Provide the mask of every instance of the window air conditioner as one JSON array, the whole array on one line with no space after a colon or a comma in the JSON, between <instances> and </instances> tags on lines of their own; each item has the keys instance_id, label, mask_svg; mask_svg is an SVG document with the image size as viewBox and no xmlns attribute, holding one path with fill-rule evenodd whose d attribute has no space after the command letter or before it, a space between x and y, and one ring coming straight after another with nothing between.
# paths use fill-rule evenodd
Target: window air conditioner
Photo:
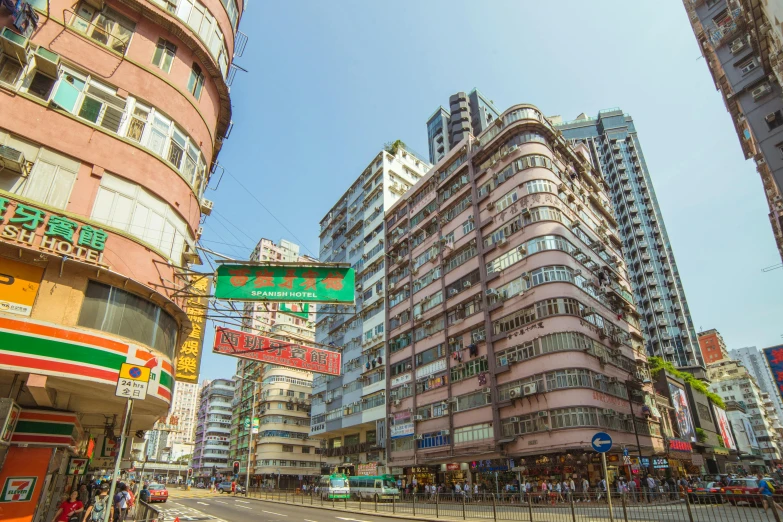
<instances>
[{"instance_id":1,"label":"window air conditioner","mask_svg":"<svg viewBox=\"0 0 783 522\"><path fill-rule=\"evenodd\" d=\"M510 389L509 394L510 398L517 398L521 396L522 392L521 388L522 387L518 386Z\"/></svg>"},{"instance_id":2,"label":"window air conditioner","mask_svg":"<svg viewBox=\"0 0 783 522\"><path fill-rule=\"evenodd\" d=\"M520 418L518 417L510 417L509 420L510 422L515 423L519 422L520 420Z\"/></svg>"},{"instance_id":3,"label":"window air conditioner","mask_svg":"<svg viewBox=\"0 0 783 522\"><path fill-rule=\"evenodd\" d=\"M773 90L770 84L765 82L761 85L752 91L752 97L756 100L768 94Z\"/></svg>"},{"instance_id":4,"label":"window air conditioner","mask_svg":"<svg viewBox=\"0 0 783 522\"><path fill-rule=\"evenodd\" d=\"M201 213L208 216L211 215L214 203L210 200L205 198L201 200L200 207Z\"/></svg>"},{"instance_id":5,"label":"window air conditioner","mask_svg":"<svg viewBox=\"0 0 783 522\"><path fill-rule=\"evenodd\" d=\"M537 387L536 383L527 383L529 384L524 384L522 387L522 391L523 395L531 395L536 393L537 391Z\"/></svg>"},{"instance_id":6,"label":"window air conditioner","mask_svg":"<svg viewBox=\"0 0 783 522\"><path fill-rule=\"evenodd\" d=\"M767 115L766 114L765 121L768 123L774 123L777 117L777 113L774 113L774 112Z\"/></svg>"},{"instance_id":7,"label":"window air conditioner","mask_svg":"<svg viewBox=\"0 0 783 522\"><path fill-rule=\"evenodd\" d=\"M538 417L548 417L548 411L539 411L538 413Z\"/></svg>"},{"instance_id":8,"label":"window air conditioner","mask_svg":"<svg viewBox=\"0 0 783 522\"><path fill-rule=\"evenodd\" d=\"M0 145L0 167L21 173L25 162L25 157L23 152L17 150L7 146Z\"/></svg>"}]
</instances>

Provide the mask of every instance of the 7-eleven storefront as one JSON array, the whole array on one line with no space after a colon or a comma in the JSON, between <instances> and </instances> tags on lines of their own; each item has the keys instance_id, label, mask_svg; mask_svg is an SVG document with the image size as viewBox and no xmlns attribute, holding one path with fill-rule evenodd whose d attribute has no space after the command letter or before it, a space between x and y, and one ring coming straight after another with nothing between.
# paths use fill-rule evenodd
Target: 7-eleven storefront
<instances>
[{"instance_id":1,"label":"7-eleven storefront","mask_svg":"<svg viewBox=\"0 0 783 522\"><path fill-rule=\"evenodd\" d=\"M125 400L114 395L121 364L128 362L151 368L151 378L146 400L135 402L129 430L131 437L139 430L149 429L155 420L167 412L172 394L172 367L169 359L147 348L93 330L65 327L0 313L0 396L8 398L0 400L0 520L16 522L51 522L59 494L69 491L93 475L103 477L111 473L122 424ZM126 455L130 461L129 449L132 441L128 439Z\"/></svg>"}]
</instances>

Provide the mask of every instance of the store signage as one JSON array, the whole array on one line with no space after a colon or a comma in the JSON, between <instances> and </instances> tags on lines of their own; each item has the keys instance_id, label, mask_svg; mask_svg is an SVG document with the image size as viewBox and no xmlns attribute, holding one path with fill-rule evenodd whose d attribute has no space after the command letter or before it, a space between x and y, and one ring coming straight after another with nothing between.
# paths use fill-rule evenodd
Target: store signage
<instances>
[{"instance_id":1,"label":"store signage","mask_svg":"<svg viewBox=\"0 0 783 522\"><path fill-rule=\"evenodd\" d=\"M686 441L675 439L669 439L669 448L672 450L681 451L692 452L692 444Z\"/></svg>"},{"instance_id":2,"label":"store signage","mask_svg":"<svg viewBox=\"0 0 783 522\"><path fill-rule=\"evenodd\" d=\"M504 459L490 459L486 460L472 461L470 464L471 471L483 472L492 471L506 471L508 468L508 461Z\"/></svg>"},{"instance_id":3,"label":"store signage","mask_svg":"<svg viewBox=\"0 0 783 522\"><path fill-rule=\"evenodd\" d=\"M729 450L725 448L720 448L716 447L712 449L715 455L729 456Z\"/></svg>"},{"instance_id":4,"label":"store signage","mask_svg":"<svg viewBox=\"0 0 783 522\"><path fill-rule=\"evenodd\" d=\"M766 359L776 385L777 392L783 399L783 345L777 345L762 350Z\"/></svg>"},{"instance_id":5,"label":"store signage","mask_svg":"<svg viewBox=\"0 0 783 522\"><path fill-rule=\"evenodd\" d=\"M439 360L428 364L416 369L416 378L418 379L424 377L446 370L447 366L447 361L445 357Z\"/></svg>"},{"instance_id":6,"label":"store signage","mask_svg":"<svg viewBox=\"0 0 783 522\"><path fill-rule=\"evenodd\" d=\"M48 252L62 256L66 256L87 263L108 268L103 261L103 253L109 236L104 230L74 221L66 217L45 212L35 207L0 197L0 239L11 242L46 253Z\"/></svg>"},{"instance_id":7,"label":"store signage","mask_svg":"<svg viewBox=\"0 0 783 522\"><path fill-rule=\"evenodd\" d=\"M310 305L306 303L280 303L279 307L279 311L287 314L296 316L307 320L309 317Z\"/></svg>"},{"instance_id":8,"label":"store signage","mask_svg":"<svg viewBox=\"0 0 783 522\"><path fill-rule=\"evenodd\" d=\"M347 266L305 266L294 264L263 265L259 264L221 264L217 270L215 297L219 299L227 299L245 301L306 302L354 304L355 288L355 274L353 269Z\"/></svg>"},{"instance_id":9,"label":"store signage","mask_svg":"<svg viewBox=\"0 0 783 522\"><path fill-rule=\"evenodd\" d=\"M593 390L593 398L602 402L619 406L627 406L627 402L625 400L615 397L614 397L602 392Z\"/></svg>"},{"instance_id":10,"label":"store signage","mask_svg":"<svg viewBox=\"0 0 783 522\"><path fill-rule=\"evenodd\" d=\"M5 258L0 263L0 312L26 316L30 316L44 272L44 268Z\"/></svg>"},{"instance_id":11,"label":"store signage","mask_svg":"<svg viewBox=\"0 0 783 522\"><path fill-rule=\"evenodd\" d=\"M698 466L702 466L706 463L705 462L703 455L695 453L691 455L691 461L693 465Z\"/></svg>"},{"instance_id":12,"label":"store signage","mask_svg":"<svg viewBox=\"0 0 783 522\"><path fill-rule=\"evenodd\" d=\"M433 473L431 469L427 467L410 467L409 470L411 474L426 474Z\"/></svg>"},{"instance_id":13,"label":"store signage","mask_svg":"<svg viewBox=\"0 0 783 522\"><path fill-rule=\"evenodd\" d=\"M260 431L260 420L258 417L254 417L252 421L252 428L251 432L253 435L257 435Z\"/></svg>"},{"instance_id":14,"label":"store signage","mask_svg":"<svg viewBox=\"0 0 783 522\"><path fill-rule=\"evenodd\" d=\"M23 502L27 502L32 499L35 487L38 477L27 477L7 477L3 487L0 493L0 503Z\"/></svg>"},{"instance_id":15,"label":"store signage","mask_svg":"<svg viewBox=\"0 0 783 522\"><path fill-rule=\"evenodd\" d=\"M2 398L0 401L0 447L9 445L22 409L13 399L7 398Z\"/></svg>"},{"instance_id":16,"label":"store signage","mask_svg":"<svg viewBox=\"0 0 783 522\"><path fill-rule=\"evenodd\" d=\"M175 361L175 381L191 383L198 383L200 366L204 339L209 297L211 286L211 276L195 275L190 277L190 283L185 292L190 294L185 305L185 311L192 325L192 329L188 336L179 347Z\"/></svg>"},{"instance_id":17,"label":"store signage","mask_svg":"<svg viewBox=\"0 0 783 522\"><path fill-rule=\"evenodd\" d=\"M377 462L372 462L374 463L358 464L357 469L357 475L372 476L377 475Z\"/></svg>"},{"instance_id":18,"label":"store signage","mask_svg":"<svg viewBox=\"0 0 783 522\"><path fill-rule=\"evenodd\" d=\"M669 468L669 463L667 458L656 457L652 459L653 469L665 469ZM641 457L641 463L642 467L649 470L650 461L649 457Z\"/></svg>"},{"instance_id":19,"label":"store signage","mask_svg":"<svg viewBox=\"0 0 783 522\"><path fill-rule=\"evenodd\" d=\"M460 465L457 463L447 463L446 466L446 470L449 471L459 471L460 469Z\"/></svg>"},{"instance_id":20,"label":"store signage","mask_svg":"<svg viewBox=\"0 0 783 522\"><path fill-rule=\"evenodd\" d=\"M391 381L391 385L392 387L400 385L411 381L412 379L412 375L411 373L408 373L394 377Z\"/></svg>"},{"instance_id":21,"label":"store signage","mask_svg":"<svg viewBox=\"0 0 783 522\"><path fill-rule=\"evenodd\" d=\"M329 375L341 375L341 353L287 342L266 337L220 327L217 327L213 352L233 356L240 358L257 361Z\"/></svg>"},{"instance_id":22,"label":"store signage","mask_svg":"<svg viewBox=\"0 0 783 522\"><path fill-rule=\"evenodd\" d=\"M89 460L88 458L76 457L71 457L68 466L67 475L84 475L87 471Z\"/></svg>"},{"instance_id":23,"label":"store signage","mask_svg":"<svg viewBox=\"0 0 783 522\"><path fill-rule=\"evenodd\" d=\"M410 422L408 423L400 424L391 426L391 438L394 439L414 435L414 424Z\"/></svg>"},{"instance_id":24,"label":"store signage","mask_svg":"<svg viewBox=\"0 0 783 522\"><path fill-rule=\"evenodd\" d=\"M115 394L116 396L131 399L143 400L146 398L151 372L151 368L126 363L122 363L119 374Z\"/></svg>"},{"instance_id":25,"label":"store signage","mask_svg":"<svg viewBox=\"0 0 783 522\"><path fill-rule=\"evenodd\" d=\"M412 414L409 410L406 410L406 411L394 413L394 420L395 422L404 421L410 419Z\"/></svg>"}]
</instances>

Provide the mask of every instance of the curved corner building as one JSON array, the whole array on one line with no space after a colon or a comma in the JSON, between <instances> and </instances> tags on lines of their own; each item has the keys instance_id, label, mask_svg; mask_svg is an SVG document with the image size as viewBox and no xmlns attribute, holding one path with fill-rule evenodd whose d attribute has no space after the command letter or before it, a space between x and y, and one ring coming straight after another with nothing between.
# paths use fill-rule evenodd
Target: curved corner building
<instances>
[{"instance_id":1,"label":"curved corner building","mask_svg":"<svg viewBox=\"0 0 783 522\"><path fill-rule=\"evenodd\" d=\"M583 145L571 146L533 105L513 105L475 138L470 134L454 147L421 180L387 211L387 309L389 425L386 461L389 471L406 483L480 483L492 492L497 471L501 485L521 475L530 479L585 475L594 483L601 468L589 442L597 431L608 431L615 443L609 455L610 473L623 472L622 446L634 454L651 455L664 449L659 424L651 415L651 389L646 371L646 356L607 189L591 164L589 152Z\"/></svg>"},{"instance_id":2,"label":"curved corner building","mask_svg":"<svg viewBox=\"0 0 783 522\"><path fill-rule=\"evenodd\" d=\"M43 516L62 490L67 490L78 477L47 478L48 469L67 471L70 456L92 456L91 469L111 469L126 400L114 395L122 362L130 362L152 368L146 399L135 401L130 434L148 429L167 412L173 392L175 352L190 334L199 334L203 323L190 320L187 314L189 281L182 267L199 262L193 248L202 214L210 214L212 203L203 198L211 167L230 128L231 112L228 83L236 40L244 46L245 36L237 31L243 0L105 0L64 1L22 0L0 4L0 393L0 419L11 409L20 421L0 438L0 485L14 475L29 478L19 494L31 501L9 504L11 517ZM179 378L197 379L198 345L186 349L177 370Z\"/></svg>"}]
</instances>

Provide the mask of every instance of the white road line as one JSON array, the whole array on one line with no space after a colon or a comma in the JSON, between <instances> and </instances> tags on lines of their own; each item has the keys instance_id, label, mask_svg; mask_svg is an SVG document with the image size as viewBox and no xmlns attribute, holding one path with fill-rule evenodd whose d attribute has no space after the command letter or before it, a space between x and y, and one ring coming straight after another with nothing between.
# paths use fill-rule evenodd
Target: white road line
<instances>
[{"instance_id":1,"label":"white road line","mask_svg":"<svg viewBox=\"0 0 783 522\"><path fill-rule=\"evenodd\" d=\"M287 517L288 515L281 514L273 512L266 511L262 510L262 512L275 515L278 516Z\"/></svg>"},{"instance_id":2,"label":"white road line","mask_svg":"<svg viewBox=\"0 0 783 522\"><path fill-rule=\"evenodd\" d=\"M197 503L201 505L208 506L210 505L207 503L198 501Z\"/></svg>"},{"instance_id":3,"label":"white road line","mask_svg":"<svg viewBox=\"0 0 783 522\"><path fill-rule=\"evenodd\" d=\"M241 500L237 500L234 502L243 503L250 504L248 503L250 502Z\"/></svg>"},{"instance_id":4,"label":"white road line","mask_svg":"<svg viewBox=\"0 0 783 522\"><path fill-rule=\"evenodd\" d=\"M242 505L238 506L235 506L239 508L250 509L252 510L253 508L245 506L241 506Z\"/></svg>"},{"instance_id":5,"label":"white road line","mask_svg":"<svg viewBox=\"0 0 783 522\"><path fill-rule=\"evenodd\" d=\"M228 504L227 502L219 500L215 500L216 503L227 504Z\"/></svg>"},{"instance_id":6,"label":"white road line","mask_svg":"<svg viewBox=\"0 0 783 522\"><path fill-rule=\"evenodd\" d=\"M304 522L318 522L313 520L312 520L304 519Z\"/></svg>"},{"instance_id":7,"label":"white road line","mask_svg":"<svg viewBox=\"0 0 783 522\"><path fill-rule=\"evenodd\" d=\"M339 517L335 517L338 519L353 522L367 522L357 519L349 518Z\"/></svg>"}]
</instances>

